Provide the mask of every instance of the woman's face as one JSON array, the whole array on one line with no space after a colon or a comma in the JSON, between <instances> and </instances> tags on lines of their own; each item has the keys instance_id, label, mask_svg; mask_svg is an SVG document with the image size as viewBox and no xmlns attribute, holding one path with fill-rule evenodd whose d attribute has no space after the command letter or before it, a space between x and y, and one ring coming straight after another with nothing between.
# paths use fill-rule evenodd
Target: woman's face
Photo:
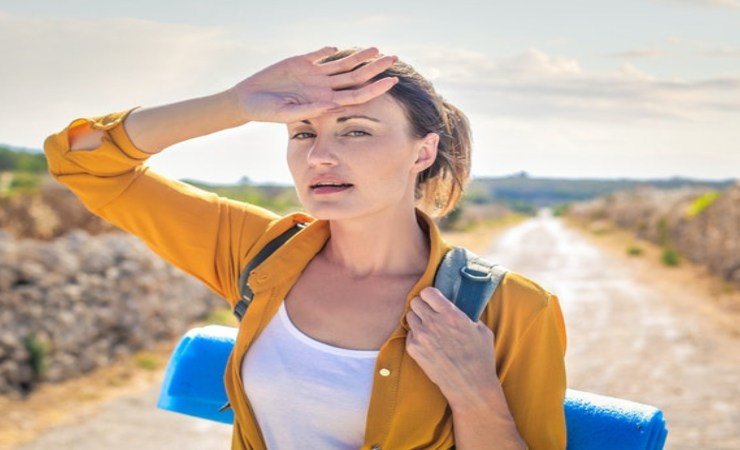
<instances>
[{"instance_id":1,"label":"woman's face","mask_svg":"<svg viewBox=\"0 0 740 450\"><path fill-rule=\"evenodd\" d=\"M409 130L410 126L399 103L387 92L362 104L345 106L345 112L326 114L303 121L288 123L288 137L287 160L300 201L307 212L318 219L332 220L355 217L379 211L386 208L414 207L414 186L416 175L434 162L438 139L437 133L430 133L423 139L412 139ZM332 176L343 182L353 184L348 188L329 192L334 188L313 189L314 177Z\"/></svg>"}]
</instances>

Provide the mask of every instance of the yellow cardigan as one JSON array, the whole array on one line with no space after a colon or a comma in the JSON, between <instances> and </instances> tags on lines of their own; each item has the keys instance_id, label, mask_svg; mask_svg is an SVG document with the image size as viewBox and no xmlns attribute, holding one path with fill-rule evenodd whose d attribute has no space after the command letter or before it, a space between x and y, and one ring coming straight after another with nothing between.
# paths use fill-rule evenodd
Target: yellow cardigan
<instances>
[{"instance_id":1,"label":"yellow cardigan","mask_svg":"<svg viewBox=\"0 0 740 450\"><path fill-rule=\"evenodd\" d=\"M268 242L298 221L311 222L294 236L249 275L255 297L239 327L237 341L226 368L224 382L235 416L231 449L265 449L264 440L245 392L239 368L246 351L276 312L280 303L307 265L329 237L329 223L299 212L282 216L258 206L229 199L159 175L143 163L152 155L135 147L122 124L127 115L140 106L102 116L75 119L66 128L45 138L44 148L51 176L74 192L91 212L143 240L160 257L196 278L234 306L239 299L238 280L243 266ZM517 428L530 450L566 449L566 425L563 405L566 387L565 355L566 343L565 325L557 296L521 274L508 271L479 319L494 331L496 370ZM451 410L440 390L405 351L405 338L409 327L406 320L410 300L425 287L433 285L435 270L450 245L444 240L434 220L417 208L417 216L428 234L431 251L425 272L407 295L405 311L394 332L381 348L377 359L362 450L450 449L455 444ZM68 129L86 121L95 129L107 130L100 146L94 150L69 152Z\"/></svg>"}]
</instances>

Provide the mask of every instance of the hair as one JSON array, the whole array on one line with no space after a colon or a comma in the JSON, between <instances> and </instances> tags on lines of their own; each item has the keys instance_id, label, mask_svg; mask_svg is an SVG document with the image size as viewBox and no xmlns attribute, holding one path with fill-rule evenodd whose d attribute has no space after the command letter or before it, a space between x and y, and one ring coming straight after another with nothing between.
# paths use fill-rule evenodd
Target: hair
<instances>
[{"instance_id":1,"label":"hair","mask_svg":"<svg viewBox=\"0 0 740 450\"><path fill-rule=\"evenodd\" d=\"M465 187L470 177L472 139L469 122L464 113L436 92L431 82L418 73L413 67L399 59L386 70L370 79L369 83L387 77L398 77L399 81L387 92L402 105L406 117L410 125L410 134L415 138L422 138L432 131L440 135L436 158L433 164L419 173L415 183L415 194L416 205L426 213L435 218L443 217L453 210L462 196ZM357 47L340 50L318 61L322 63L343 58L362 49ZM364 61L351 70L364 66L372 61Z\"/></svg>"}]
</instances>

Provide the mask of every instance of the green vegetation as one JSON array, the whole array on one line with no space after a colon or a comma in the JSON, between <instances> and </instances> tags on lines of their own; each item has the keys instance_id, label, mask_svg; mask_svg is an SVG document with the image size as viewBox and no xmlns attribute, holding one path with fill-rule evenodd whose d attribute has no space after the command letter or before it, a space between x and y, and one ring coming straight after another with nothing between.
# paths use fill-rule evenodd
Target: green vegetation
<instances>
[{"instance_id":1,"label":"green vegetation","mask_svg":"<svg viewBox=\"0 0 740 450\"><path fill-rule=\"evenodd\" d=\"M664 216L660 218L656 225L658 234L658 244L662 246L667 246L669 243L669 228L667 220Z\"/></svg>"},{"instance_id":2,"label":"green vegetation","mask_svg":"<svg viewBox=\"0 0 740 450\"><path fill-rule=\"evenodd\" d=\"M223 185L215 185L189 180L180 180L207 191L238 201L245 202L265 208L280 214L287 214L301 209L302 207L293 186L277 185L272 184L252 185L247 184Z\"/></svg>"},{"instance_id":3,"label":"green vegetation","mask_svg":"<svg viewBox=\"0 0 740 450\"><path fill-rule=\"evenodd\" d=\"M39 174L47 172L47 167L46 158L43 153L37 152L13 149L7 146L0 145L0 171L25 172Z\"/></svg>"},{"instance_id":4,"label":"green vegetation","mask_svg":"<svg viewBox=\"0 0 740 450\"><path fill-rule=\"evenodd\" d=\"M12 149L6 146L0 145L0 197L9 197L17 194L35 191L41 184L44 177L48 176L48 172L45 155L42 153Z\"/></svg>"},{"instance_id":5,"label":"green vegetation","mask_svg":"<svg viewBox=\"0 0 740 450\"><path fill-rule=\"evenodd\" d=\"M686 210L686 215L689 217L695 217L716 201L721 195L721 192L713 189L708 191L702 195L696 198L689 206Z\"/></svg>"},{"instance_id":6,"label":"green vegetation","mask_svg":"<svg viewBox=\"0 0 740 450\"><path fill-rule=\"evenodd\" d=\"M565 202L555 205L553 208L553 215L559 217L559 216L563 216L567 214L571 204L570 202Z\"/></svg>"},{"instance_id":7,"label":"green vegetation","mask_svg":"<svg viewBox=\"0 0 740 450\"><path fill-rule=\"evenodd\" d=\"M30 356L30 362L33 373L38 377L42 376L45 372L48 359L48 355L50 347L49 342L39 339L35 334L26 335L23 340L24 345Z\"/></svg>"},{"instance_id":8,"label":"green vegetation","mask_svg":"<svg viewBox=\"0 0 740 450\"><path fill-rule=\"evenodd\" d=\"M466 185L462 203L473 204L503 203L517 213L532 216L542 207L554 207L556 215L567 214L568 204L601 196L607 196L615 191L647 185L666 189L689 185L701 185L720 191L733 184L735 180L717 181L704 181L678 177L667 179L641 180L625 179L580 179L531 177L524 171L509 176L497 177L474 177ZM260 206L282 215L301 210L302 206L292 185L262 184L253 183L247 176L235 183L226 185L218 185L189 180L182 181L207 191L214 192L224 197ZM0 197L37 189L48 174L46 158L43 151L0 145ZM699 213L716 199L717 194L708 194L696 201L689 214Z\"/></svg>"},{"instance_id":9,"label":"green vegetation","mask_svg":"<svg viewBox=\"0 0 740 450\"><path fill-rule=\"evenodd\" d=\"M463 198L456 205L454 209L450 211L447 215L439 219L438 225L441 230L448 231L461 231L464 225L461 221L463 214L465 202Z\"/></svg>"},{"instance_id":10,"label":"green vegetation","mask_svg":"<svg viewBox=\"0 0 740 450\"><path fill-rule=\"evenodd\" d=\"M239 322L238 321L229 308L222 307L211 310L205 320L206 325L212 324L216 325L231 326L238 326Z\"/></svg>"},{"instance_id":11,"label":"green vegetation","mask_svg":"<svg viewBox=\"0 0 740 450\"><path fill-rule=\"evenodd\" d=\"M159 369L163 364L161 357L154 353L147 351L139 351L135 356L135 362L137 366L143 369L153 371Z\"/></svg>"},{"instance_id":12,"label":"green vegetation","mask_svg":"<svg viewBox=\"0 0 740 450\"><path fill-rule=\"evenodd\" d=\"M627 246L627 254L631 256L638 256L642 254L643 253L643 249L639 246L635 244L634 244Z\"/></svg>"},{"instance_id":13,"label":"green vegetation","mask_svg":"<svg viewBox=\"0 0 740 450\"><path fill-rule=\"evenodd\" d=\"M9 174L11 182L7 188L8 189L7 196L23 193L29 193L38 189L42 181L42 176L38 174L29 172L14 172Z\"/></svg>"},{"instance_id":14,"label":"green vegetation","mask_svg":"<svg viewBox=\"0 0 740 450\"><path fill-rule=\"evenodd\" d=\"M621 178L617 179L585 179L551 178L531 177L525 173L501 177L475 177L466 185L466 190L471 191L471 200L475 203L487 203L495 201L507 201L528 203L537 207L550 206L562 203L574 202L607 195L616 191L634 188L638 186L652 186L663 189L669 189L684 186L699 185L723 190L733 184L734 180L730 179L723 181L706 181L677 177L666 179L638 180Z\"/></svg>"},{"instance_id":15,"label":"green vegetation","mask_svg":"<svg viewBox=\"0 0 740 450\"><path fill-rule=\"evenodd\" d=\"M669 247L665 247L662 252L661 259L664 264L668 266L675 266L679 265L680 261L679 253L674 249Z\"/></svg>"}]
</instances>

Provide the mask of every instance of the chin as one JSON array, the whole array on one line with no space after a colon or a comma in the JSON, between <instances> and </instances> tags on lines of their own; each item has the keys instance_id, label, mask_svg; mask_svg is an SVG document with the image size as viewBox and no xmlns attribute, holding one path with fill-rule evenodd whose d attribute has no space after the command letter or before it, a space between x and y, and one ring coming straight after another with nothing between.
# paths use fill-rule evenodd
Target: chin
<instances>
[{"instance_id":1,"label":"chin","mask_svg":"<svg viewBox=\"0 0 740 450\"><path fill-rule=\"evenodd\" d=\"M345 219L358 216L357 212L352 211L345 207L341 207L341 205L323 204L304 204L304 210L313 217L320 220L334 220Z\"/></svg>"}]
</instances>

